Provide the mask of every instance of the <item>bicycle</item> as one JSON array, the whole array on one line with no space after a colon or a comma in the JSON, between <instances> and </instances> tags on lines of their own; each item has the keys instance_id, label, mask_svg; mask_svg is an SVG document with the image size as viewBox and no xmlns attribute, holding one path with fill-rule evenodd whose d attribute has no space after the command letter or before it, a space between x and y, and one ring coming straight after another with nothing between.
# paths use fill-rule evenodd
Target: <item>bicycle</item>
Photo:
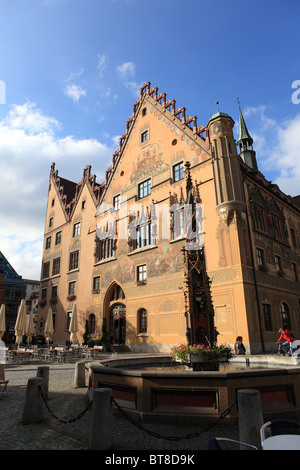
<instances>
[{"instance_id":1,"label":"bicycle","mask_svg":"<svg viewBox=\"0 0 300 470\"><path fill-rule=\"evenodd\" d=\"M291 355L289 350L280 342L278 342L275 347L271 354L273 355L273 354L277 353L278 355L289 356Z\"/></svg>"}]
</instances>

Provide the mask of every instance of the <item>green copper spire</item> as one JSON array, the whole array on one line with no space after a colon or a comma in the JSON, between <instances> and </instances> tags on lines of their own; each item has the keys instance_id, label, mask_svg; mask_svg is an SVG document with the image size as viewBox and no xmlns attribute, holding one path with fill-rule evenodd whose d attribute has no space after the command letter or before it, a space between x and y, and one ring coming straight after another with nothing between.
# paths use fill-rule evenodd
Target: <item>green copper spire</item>
<instances>
[{"instance_id":1,"label":"green copper spire","mask_svg":"<svg viewBox=\"0 0 300 470\"><path fill-rule=\"evenodd\" d=\"M239 134L237 144L239 148L241 157L244 162L250 167L255 170L258 170L257 166L256 155L255 151L254 151L252 146L253 140L249 133L241 111L240 106L239 107ZM238 104L242 101L238 98L237 100Z\"/></svg>"},{"instance_id":2,"label":"green copper spire","mask_svg":"<svg viewBox=\"0 0 300 470\"><path fill-rule=\"evenodd\" d=\"M241 111L240 106L239 105L239 134L237 143L242 142L244 147L251 147L253 143L253 140L249 133L245 122Z\"/></svg>"}]
</instances>

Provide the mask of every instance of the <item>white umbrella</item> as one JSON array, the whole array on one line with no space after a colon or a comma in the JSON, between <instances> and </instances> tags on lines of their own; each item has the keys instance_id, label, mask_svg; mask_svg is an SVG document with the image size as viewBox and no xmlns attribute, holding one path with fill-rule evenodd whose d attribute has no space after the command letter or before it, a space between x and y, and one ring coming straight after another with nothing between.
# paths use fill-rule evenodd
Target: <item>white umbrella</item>
<instances>
[{"instance_id":1,"label":"white umbrella","mask_svg":"<svg viewBox=\"0 0 300 470\"><path fill-rule=\"evenodd\" d=\"M33 314L32 310L28 316L27 314L27 324L26 331L27 341L28 345L32 340L32 336L34 335L34 325Z\"/></svg>"},{"instance_id":2,"label":"white umbrella","mask_svg":"<svg viewBox=\"0 0 300 470\"><path fill-rule=\"evenodd\" d=\"M23 335L25 334L26 330L26 303L24 299L22 299L20 304L16 321L15 326L15 331L16 341L19 345L22 341Z\"/></svg>"},{"instance_id":3,"label":"white umbrella","mask_svg":"<svg viewBox=\"0 0 300 470\"><path fill-rule=\"evenodd\" d=\"M70 334L71 332L70 338L70 342L73 343L74 343L76 339L77 339L76 334L78 330L78 326L77 313L76 305L74 303L72 310L70 323L69 330Z\"/></svg>"},{"instance_id":4,"label":"white umbrella","mask_svg":"<svg viewBox=\"0 0 300 470\"><path fill-rule=\"evenodd\" d=\"M54 330L53 325L53 319L52 308L50 307L48 311L48 313L44 329L44 333L47 343L49 343L52 339L53 334Z\"/></svg>"},{"instance_id":5,"label":"white umbrella","mask_svg":"<svg viewBox=\"0 0 300 470\"><path fill-rule=\"evenodd\" d=\"M0 341L6 330L5 313L5 304L2 304L0 310Z\"/></svg>"}]
</instances>

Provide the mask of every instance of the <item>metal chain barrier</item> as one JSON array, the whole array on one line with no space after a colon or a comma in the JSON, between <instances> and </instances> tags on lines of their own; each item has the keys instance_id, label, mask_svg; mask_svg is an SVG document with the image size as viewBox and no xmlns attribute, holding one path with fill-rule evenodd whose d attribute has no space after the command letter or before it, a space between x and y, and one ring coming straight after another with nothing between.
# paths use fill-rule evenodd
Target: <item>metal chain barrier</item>
<instances>
[{"instance_id":1,"label":"metal chain barrier","mask_svg":"<svg viewBox=\"0 0 300 470\"><path fill-rule=\"evenodd\" d=\"M89 410L92 405L92 401L89 403L85 410L82 411L77 417L67 420L62 419L56 416L49 407L44 395L43 392L42 388L39 386L38 388L44 403L47 409L52 416L54 418L61 423L66 424L72 423L79 419Z\"/></svg>"},{"instance_id":2,"label":"metal chain barrier","mask_svg":"<svg viewBox=\"0 0 300 470\"><path fill-rule=\"evenodd\" d=\"M235 399L231 406L226 409L218 418L216 421L210 424L203 430L199 432L192 433L185 436L175 437L177 436L164 436L157 433L153 431L150 431L130 417L126 411L121 407L113 397L110 398L112 402L120 413L125 418L138 428L153 437L173 441L177 441L185 439L191 439L197 437L202 434L208 431L218 424L221 420L225 418L237 402L237 399ZM66 424L72 423L79 419L91 408L92 404L92 399L87 406L77 417L67 420L57 417L49 407L45 397L42 389L39 385L38 389L45 405L52 417L61 423Z\"/></svg>"},{"instance_id":3,"label":"metal chain barrier","mask_svg":"<svg viewBox=\"0 0 300 470\"><path fill-rule=\"evenodd\" d=\"M218 424L231 410L236 403L237 403L237 399L235 399L231 406L224 411L218 418L217 420L209 425L203 430L199 432L189 434L183 437L182 436L178 437L172 436L163 436L155 432L146 429L139 423L132 419L120 405L116 401L113 397L111 399L113 404L115 405L119 412L135 426L140 429L144 431L153 437L159 438L172 441L177 441L185 439L189 439L197 437L202 434L208 431Z\"/></svg>"}]
</instances>

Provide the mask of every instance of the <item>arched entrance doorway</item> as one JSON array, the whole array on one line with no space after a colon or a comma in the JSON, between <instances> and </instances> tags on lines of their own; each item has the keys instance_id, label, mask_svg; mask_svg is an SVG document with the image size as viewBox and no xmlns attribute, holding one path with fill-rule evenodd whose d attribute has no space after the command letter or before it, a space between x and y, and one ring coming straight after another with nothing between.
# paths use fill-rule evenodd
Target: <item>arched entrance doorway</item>
<instances>
[{"instance_id":1,"label":"arched entrance doorway","mask_svg":"<svg viewBox=\"0 0 300 470\"><path fill-rule=\"evenodd\" d=\"M103 309L104 311L104 317L106 320L106 324L108 328L109 341L111 345L116 345L114 346L125 344L126 336L126 305L125 294L121 286L117 283L113 282L107 290L104 301Z\"/></svg>"},{"instance_id":2,"label":"arched entrance doorway","mask_svg":"<svg viewBox=\"0 0 300 470\"><path fill-rule=\"evenodd\" d=\"M121 303L117 303L111 307L110 314L110 323L111 345L118 345L125 344L126 328L126 309L125 305Z\"/></svg>"}]
</instances>

